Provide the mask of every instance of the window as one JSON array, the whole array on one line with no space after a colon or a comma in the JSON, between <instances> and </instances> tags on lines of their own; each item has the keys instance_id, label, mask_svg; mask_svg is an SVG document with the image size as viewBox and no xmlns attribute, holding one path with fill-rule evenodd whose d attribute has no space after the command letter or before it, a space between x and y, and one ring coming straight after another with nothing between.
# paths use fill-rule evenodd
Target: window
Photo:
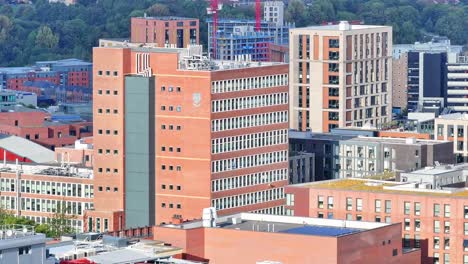
<instances>
[{"instance_id":1,"label":"window","mask_svg":"<svg viewBox=\"0 0 468 264\"><path fill-rule=\"evenodd\" d=\"M98 132L98 134L103 134L103 130L101 129L99 129Z\"/></svg>"},{"instance_id":2,"label":"window","mask_svg":"<svg viewBox=\"0 0 468 264\"><path fill-rule=\"evenodd\" d=\"M405 231L409 231L410 229L410 219L406 218L404 220L404 229Z\"/></svg>"},{"instance_id":3,"label":"window","mask_svg":"<svg viewBox=\"0 0 468 264\"><path fill-rule=\"evenodd\" d=\"M118 76L118 72L116 71L114 71L113 74L114 76Z\"/></svg>"},{"instance_id":4,"label":"window","mask_svg":"<svg viewBox=\"0 0 468 264\"><path fill-rule=\"evenodd\" d=\"M420 242L420 237L419 235L415 235L414 238L414 246L415 248L419 248L421 247Z\"/></svg>"},{"instance_id":5,"label":"window","mask_svg":"<svg viewBox=\"0 0 468 264\"><path fill-rule=\"evenodd\" d=\"M433 248L435 249L439 249L440 245L440 238L438 237L434 237L433 240Z\"/></svg>"},{"instance_id":6,"label":"window","mask_svg":"<svg viewBox=\"0 0 468 264\"><path fill-rule=\"evenodd\" d=\"M387 214L391 213L391 202L390 200L386 200L385 203L385 213L389 213Z\"/></svg>"},{"instance_id":7,"label":"window","mask_svg":"<svg viewBox=\"0 0 468 264\"><path fill-rule=\"evenodd\" d=\"M439 264L439 253L434 253L433 262L435 264Z\"/></svg>"},{"instance_id":8,"label":"window","mask_svg":"<svg viewBox=\"0 0 468 264\"><path fill-rule=\"evenodd\" d=\"M350 211L351 209L352 211L352 203L353 199L351 198L346 198L346 210Z\"/></svg>"},{"instance_id":9,"label":"window","mask_svg":"<svg viewBox=\"0 0 468 264\"><path fill-rule=\"evenodd\" d=\"M353 220L352 216L353 215L349 213L347 214L346 215L346 220L351 221Z\"/></svg>"},{"instance_id":10,"label":"window","mask_svg":"<svg viewBox=\"0 0 468 264\"><path fill-rule=\"evenodd\" d=\"M110 95L110 90L106 90L106 95Z\"/></svg>"},{"instance_id":11,"label":"window","mask_svg":"<svg viewBox=\"0 0 468 264\"><path fill-rule=\"evenodd\" d=\"M410 213L410 202L404 202L404 213L405 215L409 215Z\"/></svg>"},{"instance_id":12,"label":"window","mask_svg":"<svg viewBox=\"0 0 468 264\"><path fill-rule=\"evenodd\" d=\"M161 129L163 130L166 130L166 125L161 125Z\"/></svg>"},{"instance_id":13,"label":"window","mask_svg":"<svg viewBox=\"0 0 468 264\"><path fill-rule=\"evenodd\" d=\"M288 194L290 193L286 194L286 201L287 199L286 203L287 201L286 205L289 206L294 206L294 194Z\"/></svg>"},{"instance_id":14,"label":"window","mask_svg":"<svg viewBox=\"0 0 468 264\"><path fill-rule=\"evenodd\" d=\"M166 189L166 185L164 184L162 184L161 187L161 189L165 190Z\"/></svg>"},{"instance_id":15,"label":"window","mask_svg":"<svg viewBox=\"0 0 468 264\"><path fill-rule=\"evenodd\" d=\"M166 203L162 203L161 206L163 208L167 207L166 206Z\"/></svg>"},{"instance_id":16,"label":"window","mask_svg":"<svg viewBox=\"0 0 468 264\"><path fill-rule=\"evenodd\" d=\"M328 209L333 209L334 204L334 200L333 196L329 196L328 199Z\"/></svg>"},{"instance_id":17,"label":"window","mask_svg":"<svg viewBox=\"0 0 468 264\"><path fill-rule=\"evenodd\" d=\"M114 90L113 93L114 95L118 95L118 91L116 90Z\"/></svg>"},{"instance_id":18,"label":"window","mask_svg":"<svg viewBox=\"0 0 468 264\"><path fill-rule=\"evenodd\" d=\"M421 206L420 202L415 202L414 207L414 214L417 216L419 216L421 212L420 213L421 207Z\"/></svg>"},{"instance_id":19,"label":"window","mask_svg":"<svg viewBox=\"0 0 468 264\"><path fill-rule=\"evenodd\" d=\"M381 200L375 200L375 211L376 213L380 213L381 211Z\"/></svg>"},{"instance_id":20,"label":"window","mask_svg":"<svg viewBox=\"0 0 468 264\"><path fill-rule=\"evenodd\" d=\"M356 215L356 221L362 221L362 215Z\"/></svg>"},{"instance_id":21,"label":"window","mask_svg":"<svg viewBox=\"0 0 468 264\"><path fill-rule=\"evenodd\" d=\"M375 216L375 222L381 222L381 217L379 216Z\"/></svg>"},{"instance_id":22,"label":"window","mask_svg":"<svg viewBox=\"0 0 468 264\"><path fill-rule=\"evenodd\" d=\"M445 204L444 207L444 217L450 217L450 206L449 204Z\"/></svg>"},{"instance_id":23,"label":"window","mask_svg":"<svg viewBox=\"0 0 468 264\"><path fill-rule=\"evenodd\" d=\"M450 262L450 255L448 253L444 253L444 264L449 264Z\"/></svg>"},{"instance_id":24,"label":"window","mask_svg":"<svg viewBox=\"0 0 468 264\"><path fill-rule=\"evenodd\" d=\"M324 214L323 216L323 212L318 212L317 218L318 217L319 218L323 218Z\"/></svg>"},{"instance_id":25,"label":"window","mask_svg":"<svg viewBox=\"0 0 468 264\"><path fill-rule=\"evenodd\" d=\"M103 75L103 71L101 70L99 70L98 73L99 76L102 76Z\"/></svg>"},{"instance_id":26,"label":"window","mask_svg":"<svg viewBox=\"0 0 468 264\"><path fill-rule=\"evenodd\" d=\"M362 200L361 198L357 198L356 201L356 211L362 211L362 206L363 208L362 204Z\"/></svg>"},{"instance_id":27,"label":"window","mask_svg":"<svg viewBox=\"0 0 468 264\"><path fill-rule=\"evenodd\" d=\"M398 254L398 249L393 249L392 255L395 256L399 255Z\"/></svg>"},{"instance_id":28,"label":"window","mask_svg":"<svg viewBox=\"0 0 468 264\"><path fill-rule=\"evenodd\" d=\"M385 223L391 223L391 217L390 216L386 216L385 219Z\"/></svg>"},{"instance_id":29,"label":"window","mask_svg":"<svg viewBox=\"0 0 468 264\"><path fill-rule=\"evenodd\" d=\"M176 87L176 92L181 92L181 87Z\"/></svg>"},{"instance_id":30,"label":"window","mask_svg":"<svg viewBox=\"0 0 468 264\"><path fill-rule=\"evenodd\" d=\"M166 109L166 107L165 106L161 106L161 111L165 111Z\"/></svg>"},{"instance_id":31,"label":"window","mask_svg":"<svg viewBox=\"0 0 468 264\"><path fill-rule=\"evenodd\" d=\"M450 249L450 239L449 237L445 237L444 240L444 248L446 249Z\"/></svg>"},{"instance_id":32,"label":"window","mask_svg":"<svg viewBox=\"0 0 468 264\"><path fill-rule=\"evenodd\" d=\"M166 90L165 86L161 86L161 91L165 91Z\"/></svg>"},{"instance_id":33,"label":"window","mask_svg":"<svg viewBox=\"0 0 468 264\"><path fill-rule=\"evenodd\" d=\"M102 95L102 90L98 90L98 94L101 95Z\"/></svg>"},{"instance_id":34,"label":"window","mask_svg":"<svg viewBox=\"0 0 468 264\"><path fill-rule=\"evenodd\" d=\"M31 254L31 246L28 246L24 247L19 247L18 251L20 256L21 255Z\"/></svg>"},{"instance_id":35,"label":"window","mask_svg":"<svg viewBox=\"0 0 468 264\"><path fill-rule=\"evenodd\" d=\"M464 224L464 234L467 235L468 235L468 224L466 221Z\"/></svg>"},{"instance_id":36,"label":"window","mask_svg":"<svg viewBox=\"0 0 468 264\"><path fill-rule=\"evenodd\" d=\"M434 210L433 208L434 213L435 218L436 217L440 216L440 204L434 204Z\"/></svg>"},{"instance_id":37,"label":"window","mask_svg":"<svg viewBox=\"0 0 468 264\"><path fill-rule=\"evenodd\" d=\"M410 246L410 235L408 234L404 234L403 243L403 247L405 248L409 248Z\"/></svg>"},{"instance_id":38,"label":"window","mask_svg":"<svg viewBox=\"0 0 468 264\"><path fill-rule=\"evenodd\" d=\"M436 220L434 222L434 233L439 233L440 231L440 221Z\"/></svg>"},{"instance_id":39,"label":"window","mask_svg":"<svg viewBox=\"0 0 468 264\"><path fill-rule=\"evenodd\" d=\"M450 234L450 222L446 221L444 223L444 233L448 234L449 232Z\"/></svg>"},{"instance_id":40,"label":"window","mask_svg":"<svg viewBox=\"0 0 468 264\"><path fill-rule=\"evenodd\" d=\"M181 205L179 204L177 204L177 209L181 209Z\"/></svg>"},{"instance_id":41,"label":"window","mask_svg":"<svg viewBox=\"0 0 468 264\"><path fill-rule=\"evenodd\" d=\"M324 197L322 196L318 196L318 208L323 209L324 207Z\"/></svg>"},{"instance_id":42,"label":"window","mask_svg":"<svg viewBox=\"0 0 468 264\"><path fill-rule=\"evenodd\" d=\"M421 223L420 219L415 219L414 222L415 227L415 231L417 231L417 232L421 230Z\"/></svg>"}]
</instances>

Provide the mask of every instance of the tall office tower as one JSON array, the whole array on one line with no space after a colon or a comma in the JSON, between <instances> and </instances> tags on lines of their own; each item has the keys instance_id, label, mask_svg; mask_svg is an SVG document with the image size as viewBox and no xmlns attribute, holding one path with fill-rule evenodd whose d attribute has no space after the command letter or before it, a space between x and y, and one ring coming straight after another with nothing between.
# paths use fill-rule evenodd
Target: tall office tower
<instances>
[{"instance_id":1,"label":"tall office tower","mask_svg":"<svg viewBox=\"0 0 468 264\"><path fill-rule=\"evenodd\" d=\"M432 111L437 112L446 105L447 89L447 52L416 51L408 52L408 80L407 89L408 107L409 111L415 111L419 110L426 111Z\"/></svg>"},{"instance_id":2,"label":"tall office tower","mask_svg":"<svg viewBox=\"0 0 468 264\"><path fill-rule=\"evenodd\" d=\"M184 48L190 45L199 44L199 20L194 18L174 17L149 17L145 15L144 17L131 17L131 43L151 43L156 44L156 47L165 47Z\"/></svg>"},{"instance_id":3,"label":"tall office tower","mask_svg":"<svg viewBox=\"0 0 468 264\"><path fill-rule=\"evenodd\" d=\"M310 129L315 132L327 132L336 127L361 127L367 125L378 127L385 123L391 121L392 53L392 28L387 26L351 25L345 20L336 25L330 25L291 29L290 34L290 128L304 131Z\"/></svg>"},{"instance_id":4,"label":"tall office tower","mask_svg":"<svg viewBox=\"0 0 468 264\"><path fill-rule=\"evenodd\" d=\"M212 61L202 56L201 45L183 49L166 49L121 45L121 46L95 48L93 54L95 81L94 89L95 159L95 210L87 213L88 226L97 231L94 223L108 221L110 231L127 228L182 221L188 219L201 218L202 209L211 206L216 207L220 215L248 211L271 213L282 213L284 202L283 187L288 183L288 149L287 138L288 122L288 65L281 63L224 62Z\"/></svg>"}]
</instances>

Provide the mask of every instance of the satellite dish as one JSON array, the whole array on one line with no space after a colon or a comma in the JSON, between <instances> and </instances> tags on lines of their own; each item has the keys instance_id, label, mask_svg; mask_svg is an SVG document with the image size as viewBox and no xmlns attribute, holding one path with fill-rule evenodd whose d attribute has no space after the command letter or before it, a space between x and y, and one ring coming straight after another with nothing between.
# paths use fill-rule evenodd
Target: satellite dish
<instances>
[{"instance_id":1,"label":"satellite dish","mask_svg":"<svg viewBox=\"0 0 468 264\"><path fill-rule=\"evenodd\" d=\"M11 237L13 235L13 231L11 230L7 230L6 233L7 237Z\"/></svg>"},{"instance_id":2,"label":"satellite dish","mask_svg":"<svg viewBox=\"0 0 468 264\"><path fill-rule=\"evenodd\" d=\"M24 232L22 233L27 233L28 230L25 226L22 231Z\"/></svg>"}]
</instances>

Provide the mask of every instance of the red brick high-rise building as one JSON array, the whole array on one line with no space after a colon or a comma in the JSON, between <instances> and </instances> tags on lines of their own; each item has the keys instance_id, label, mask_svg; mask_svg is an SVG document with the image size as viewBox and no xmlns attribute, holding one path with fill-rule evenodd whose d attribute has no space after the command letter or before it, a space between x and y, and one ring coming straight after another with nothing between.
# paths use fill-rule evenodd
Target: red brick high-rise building
<instances>
[{"instance_id":1,"label":"red brick high-rise building","mask_svg":"<svg viewBox=\"0 0 468 264\"><path fill-rule=\"evenodd\" d=\"M268 213L282 213L285 201L283 189L288 179L288 146L287 141L288 119L288 65L280 63L256 63L232 62L225 64L209 60L201 55L201 47L197 46L186 49L174 49L116 46L94 48L94 134L95 210L87 212L87 226L96 231L96 223L108 222L110 232L126 228L181 221L201 217L202 209L211 206L216 207L220 215L249 211Z\"/></svg>"},{"instance_id":2,"label":"red brick high-rise building","mask_svg":"<svg viewBox=\"0 0 468 264\"><path fill-rule=\"evenodd\" d=\"M197 19L180 17L135 17L131 18L131 43L152 43L159 47L185 48L189 45L199 44L199 20Z\"/></svg>"}]
</instances>

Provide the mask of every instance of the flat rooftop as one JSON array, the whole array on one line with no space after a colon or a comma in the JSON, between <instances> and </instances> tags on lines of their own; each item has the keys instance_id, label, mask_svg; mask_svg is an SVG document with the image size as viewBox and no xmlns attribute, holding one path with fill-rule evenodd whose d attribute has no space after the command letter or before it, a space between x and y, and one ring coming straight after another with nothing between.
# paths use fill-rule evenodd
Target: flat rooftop
<instances>
[{"instance_id":1,"label":"flat rooftop","mask_svg":"<svg viewBox=\"0 0 468 264\"><path fill-rule=\"evenodd\" d=\"M293 187L317 189L339 190L344 191L370 192L377 193L387 193L407 195L415 195L449 197L460 197L466 199L468 196L468 189L463 187L459 188L447 187L448 188L442 187L442 189L424 189L416 188L415 182L403 182L385 181L366 179L349 178L347 179L340 179L323 181L308 183L292 185Z\"/></svg>"},{"instance_id":2,"label":"flat rooftop","mask_svg":"<svg viewBox=\"0 0 468 264\"><path fill-rule=\"evenodd\" d=\"M57 161L57 165L45 164L18 164L12 163L0 164L0 173L14 173L18 170L22 171L23 175L39 175L44 176L67 177L76 178L93 179L93 169L89 168L76 167L71 165L69 166L65 163L62 167Z\"/></svg>"},{"instance_id":3,"label":"flat rooftop","mask_svg":"<svg viewBox=\"0 0 468 264\"><path fill-rule=\"evenodd\" d=\"M175 16L157 16L155 17L151 16L147 16L145 17L137 17L140 19L155 20L170 21L187 20L199 20L196 18L181 17Z\"/></svg>"},{"instance_id":4,"label":"flat rooftop","mask_svg":"<svg viewBox=\"0 0 468 264\"><path fill-rule=\"evenodd\" d=\"M433 145L440 144L448 142L449 141L435 140L416 139L414 138L403 138L381 137L368 137L358 136L354 138L349 141L370 142L378 142L388 144L394 144L415 145Z\"/></svg>"},{"instance_id":5,"label":"flat rooftop","mask_svg":"<svg viewBox=\"0 0 468 264\"><path fill-rule=\"evenodd\" d=\"M243 213L225 216L216 218L216 227L205 227L208 228L220 228L243 231L262 232L268 232L290 234L315 236L336 237L344 236L390 225L386 223L368 222L318 218L301 217L260 214ZM180 225L164 225L163 227L183 229L190 229L203 227L203 220L197 220L195 221L187 222Z\"/></svg>"},{"instance_id":6,"label":"flat rooftop","mask_svg":"<svg viewBox=\"0 0 468 264\"><path fill-rule=\"evenodd\" d=\"M349 24L349 28L345 30L340 29L340 28L339 24L334 24L332 25L324 25L310 26L301 28L291 29L292 31L297 30L303 30L324 31L337 31L358 30L375 29L378 28L390 28L389 26L375 25L361 25Z\"/></svg>"},{"instance_id":7,"label":"flat rooftop","mask_svg":"<svg viewBox=\"0 0 468 264\"><path fill-rule=\"evenodd\" d=\"M177 53L179 58L178 69L180 70L195 71L204 71L208 72L232 70L242 69L246 68L265 67L277 65L287 65L287 63L279 62L265 62L247 61L240 58L238 61L226 60L214 60L207 57L204 53L201 45L195 45L184 48L175 48L155 47L142 44L141 46L135 46L130 43L123 42L119 43L118 42L111 46L99 47L97 48L110 49L115 49L130 48L134 51L156 53Z\"/></svg>"},{"instance_id":8,"label":"flat rooftop","mask_svg":"<svg viewBox=\"0 0 468 264\"><path fill-rule=\"evenodd\" d=\"M463 120L468 121L468 114L462 113L451 113L453 114L441 115L435 119L452 120Z\"/></svg>"}]
</instances>

